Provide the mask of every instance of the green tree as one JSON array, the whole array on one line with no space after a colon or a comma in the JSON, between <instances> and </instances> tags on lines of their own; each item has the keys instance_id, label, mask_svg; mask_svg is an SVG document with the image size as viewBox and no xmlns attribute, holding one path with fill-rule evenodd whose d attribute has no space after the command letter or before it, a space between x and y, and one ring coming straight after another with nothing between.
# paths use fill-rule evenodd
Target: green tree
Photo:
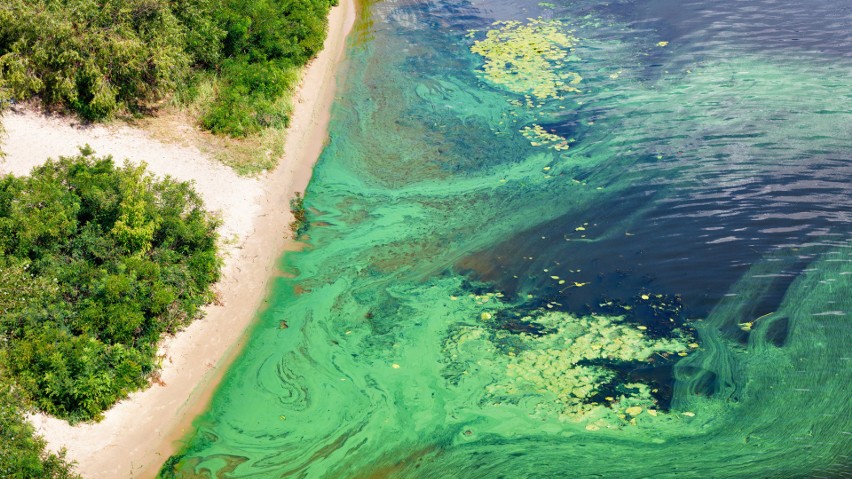
<instances>
[{"instance_id":1,"label":"green tree","mask_svg":"<svg viewBox=\"0 0 852 479\"><path fill-rule=\"evenodd\" d=\"M119 184L119 192L122 198L118 206L118 217L109 233L114 236L117 243L127 251L132 253L143 254L150 250L155 232L158 226L158 219L154 214L153 208L149 207L153 200L151 192L152 177L145 174L145 164L135 167L125 165L125 173L121 178Z\"/></svg>"},{"instance_id":2,"label":"green tree","mask_svg":"<svg viewBox=\"0 0 852 479\"><path fill-rule=\"evenodd\" d=\"M122 108L136 110L175 88L190 72L191 59L185 50L185 26L176 18L169 2L160 0L9 0L0 5L0 79L11 95L21 101L37 95L47 105L72 109L88 120L105 118Z\"/></svg>"},{"instance_id":3,"label":"green tree","mask_svg":"<svg viewBox=\"0 0 852 479\"><path fill-rule=\"evenodd\" d=\"M299 77L299 71L322 47L327 27L327 15L332 2L327 0L71 0L8 0L0 3L0 105L12 98L19 100L38 98L48 107L73 111L89 120L103 119L123 111L139 113L178 90L190 98L195 84L203 78L215 77L215 97L199 118L201 124L211 131L237 137L252 135L265 128L286 126L291 112L290 97Z\"/></svg>"},{"instance_id":4,"label":"green tree","mask_svg":"<svg viewBox=\"0 0 852 479\"><path fill-rule=\"evenodd\" d=\"M205 211L201 200L190 184L169 178L158 180L146 172L145 165L116 167L110 157L97 158L90 149L84 149L79 156L50 161L34 169L29 177L0 179L0 272L0 329L6 367L21 389L40 410L75 421L96 418L114 402L146 384L148 376L156 370L156 345L163 334L173 333L199 315L201 306L212 300L211 286L219 277L216 228L219 222Z\"/></svg>"},{"instance_id":5,"label":"green tree","mask_svg":"<svg viewBox=\"0 0 852 479\"><path fill-rule=\"evenodd\" d=\"M65 459L63 450L58 455L47 451L45 441L36 434L32 426L25 420L22 405L25 400L5 372L0 368L0 477L7 479L81 479L73 470L73 465L69 465Z\"/></svg>"}]
</instances>

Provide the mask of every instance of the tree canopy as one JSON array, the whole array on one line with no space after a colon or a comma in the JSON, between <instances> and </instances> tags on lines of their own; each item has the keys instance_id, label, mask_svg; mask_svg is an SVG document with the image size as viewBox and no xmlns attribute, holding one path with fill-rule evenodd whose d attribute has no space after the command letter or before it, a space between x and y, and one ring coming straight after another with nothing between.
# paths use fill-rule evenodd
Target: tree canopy
<instances>
[{"instance_id":1,"label":"tree canopy","mask_svg":"<svg viewBox=\"0 0 852 479\"><path fill-rule=\"evenodd\" d=\"M214 98L201 114L200 123L213 132L236 136L251 135L266 127L286 126L290 112L289 98L298 79L299 69L321 49L327 27L327 16L332 0L7 0L0 4L0 100L38 98L48 107L72 111L89 120L105 119L121 111L140 112L179 89L192 92L192 86L201 78L215 77Z\"/></svg>"},{"instance_id":2,"label":"tree canopy","mask_svg":"<svg viewBox=\"0 0 852 479\"><path fill-rule=\"evenodd\" d=\"M162 334L173 333L199 315L200 308L214 297L210 286L220 277L216 229L219 222L205 211L201 200L190 184L169 178L155 179L143 166L115 166L111 157L97 157L86 148L78 156L58 159L35 168L29 176L0 178L0 332L3 336L0 358L19 388L39 410L74 421L92 419L131 391L144 387L157 368L156 347Z\"/></svg>"},{"instance_id":3,"label":"tree canopy","mask_svg":"<svg viewBox=\"0 0 852 479\"><path fill-rule=\"evenodd\" d=\"M32 426L25 420L21 405L24 400L0 367L0 477L8 479L80 479L80 477L72 472L72 466L67 463L62 452L55 454L47 451L45 441L35 433Z\"/></svg>"}]
</instances>

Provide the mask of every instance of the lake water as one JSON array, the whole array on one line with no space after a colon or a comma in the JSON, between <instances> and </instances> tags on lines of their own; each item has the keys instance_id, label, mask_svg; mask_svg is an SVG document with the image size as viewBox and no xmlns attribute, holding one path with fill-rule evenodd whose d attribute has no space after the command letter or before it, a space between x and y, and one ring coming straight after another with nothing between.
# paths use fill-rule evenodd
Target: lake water
<instances>
[{"instance_id":1,"label":"lake water","mask_svg":"<svg viewBox=\"0 0 852 479\"><path fill-rule=\"evenodd\" d=\"M163 468L163 477L304 478L646 478L852 477L852 128L852 4L826 0L660 0L638 1L398 0L372 3L363 13L351 43L326 147L306 195L311 223L305 252L288 255L284 267L294 278L279 281L242 355L235 362L183 450Z\"/></svg>"}]
</instances>

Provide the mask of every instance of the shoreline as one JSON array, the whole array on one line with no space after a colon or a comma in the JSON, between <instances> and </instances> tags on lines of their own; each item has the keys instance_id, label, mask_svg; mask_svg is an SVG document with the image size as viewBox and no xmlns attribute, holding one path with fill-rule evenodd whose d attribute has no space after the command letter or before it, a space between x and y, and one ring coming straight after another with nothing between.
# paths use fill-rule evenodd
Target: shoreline
<instances>
[{"instance_id":1,"label":"shoreline","mask_svg":"<svg viewBox=\"0 0 852 479\"><path fill-rule=\"evenodd\" d=\"M99 423L82 423L75 426L43 414L32 415L30 421L52 450L67 448L67 459L77 462L76 471L87 479L102 479L154 477L165 460L179 449L178 441L190 431L195 417L206 409L227 368L238 355L276 277L280 275L279 260L283 253L297 249L299 244L288 238L291 218L289 199L307 187L315 164L326 143L339 63L344 60L346 39L355 24L355 0L343 0L330 12L328 34L321 53L306 67L293 99L294 109L290 127L286 130L285 151L276 168L259 178L244 178L195 147L159 142L143 129L124 126L78 126L70 119L45 116L29 111L7 113L2 120L6 130L0 145L7 158L0 160L0 173L25 174L49 157L75 154L78 146L89 143L99 155L112 155L118 164L126 158L149 163L149 171L159 176L167 174L181 180L194 180L208 210L221 212L224 265L221 280L215 285L222 305L205 306L205 317L194 321L181 332L163 340L158 353L164 358L160 377L165 385L153 384L114 405Z\"/></svg>"}]
</instances>

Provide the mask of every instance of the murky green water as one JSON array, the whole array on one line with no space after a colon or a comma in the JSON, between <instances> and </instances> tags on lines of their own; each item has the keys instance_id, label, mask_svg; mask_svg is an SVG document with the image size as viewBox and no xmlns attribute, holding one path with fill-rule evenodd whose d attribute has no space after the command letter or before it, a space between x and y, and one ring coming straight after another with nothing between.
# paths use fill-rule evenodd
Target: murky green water
<instances>
[{"instance_id":1,"label":"murky green water","mask_svg":"<svg viewBox=\"0 0 852 479\"><path fill-rule=\"evenodd\" d=\"M371 27L350 49L344 84L334 110L330 138L306 197L312 220L308 251L288 256L286 269L297 276L280 281L242 356L236 361L181 454L171 459L163 475L182 477L484 478L549 477L849 477L852 422L849 313L852 309L852 118L850 13L831 2L556 2L426 0L379 3L369 8Z\"/></svg>"}]
</instances>

